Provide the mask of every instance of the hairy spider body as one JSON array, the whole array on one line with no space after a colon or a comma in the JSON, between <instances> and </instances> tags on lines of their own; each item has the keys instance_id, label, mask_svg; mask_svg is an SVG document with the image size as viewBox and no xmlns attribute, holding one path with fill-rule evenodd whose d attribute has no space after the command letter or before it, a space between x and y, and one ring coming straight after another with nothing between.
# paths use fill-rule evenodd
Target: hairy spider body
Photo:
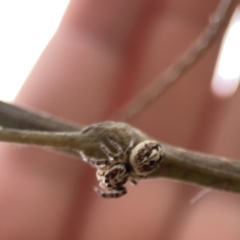
<instances>
[{"instance_id":1,"label":"hairy spider body","mask_svg":"<svg viewBox=\"0 0 240 240\"><path fill-rule=\"evenodd\" d=\"M127 171L125 164L116 164L112 166L111 166L108 170L104 171L101 169L100 168L97 172L97 178L109 188L116 188L120 186L121 186L127 182L129 173Z\"/></svg>"},{"instance_id":2,"label":"hairy spider body","mask_svg":"<svg viewBox=\"0 0 240 240\"><path fill-rule=\"evenodd\" d=\"M164 156L162 146L158 143L154 141L145 141L140 143L139 143L132 151L129 158L129 164L130 164L135 175L139 177L146 177L151 173L157 169Z\"/></svg>"},{"instance_id":3,"label":"hairy spider body","mask_svg":"<svg viewBox=\"0 0 240 240\"><path fill-rule=\"evenodd\" d=\"M99 186L105 191L101 191L95 187L95 191L98 193L103 197L112 197L110 198L116 197L114 198L119 197L127 193L126 188L122 186L127 182L129 177L129 173L127 169L126 164L122 163L118 163L120 164L115 164L111 166L106 166L107 170L101 169L101 168L97 170L97 178L100 182Z\"/></svg>"},{"instance_id":4,"label":"hairy spider body","mask_svg":"<svg viewBox=\"0 0 240 240\"><path fill-rule=\"evenodd\" d=\"M164 152L162 147L158 142L150 140L142 142L134 146L135 141L131 141L127 149L124 152L120 145L111 139L107 138L108 142L113 148L117 150L117 154L112 152L103 144L101 144L101 149L106 155L108 159L89 159L84 156L84 159L88 162L96 166L98 170L96 174L97 178L100 182L99 184L100 188L95 187L94 190L101 196L105 198L117 198L122 196L126 194L127 192L126 188L123 185L128 181L134 184L137 184L137 179L141 178L145 178L159 167L164 155Z\"/></svg>"}]
</instances>

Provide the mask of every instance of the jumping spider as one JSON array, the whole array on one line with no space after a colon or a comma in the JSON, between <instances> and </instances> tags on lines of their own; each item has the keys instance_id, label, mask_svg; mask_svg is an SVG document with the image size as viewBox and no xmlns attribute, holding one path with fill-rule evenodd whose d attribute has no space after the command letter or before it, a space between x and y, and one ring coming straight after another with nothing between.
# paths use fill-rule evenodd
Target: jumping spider
<instances>
[{"instance_id":1,"label":"jumping spider","mask_svg":"<svg viewBox=\"0 0 240 240\"><path fill-rule=\"evenodd\" d=\"M126 188L123 185L128 181L135 185L137 184L137 179L141 178L145 178L159 167L162 160L163 160L164 152L162 146L158 142L151 140L144 141L134 146L135 141L133 139L130 143L127 149L123 151L122 147L116 142L109 138L107 138L108 143L115 149L116 149L117 153L111 152L107 146L102 143L100 144L101 149L106 155L108 159L98 159L88 158L82 154L83 158L89 163L95 165L97 168L97 172L96 174L97 178L100 182L99 184L100 188L95 187L94 190L101 196L105 198L117 198L122 196L126 194L127 192Z\"/></svg>"}]
</instances>

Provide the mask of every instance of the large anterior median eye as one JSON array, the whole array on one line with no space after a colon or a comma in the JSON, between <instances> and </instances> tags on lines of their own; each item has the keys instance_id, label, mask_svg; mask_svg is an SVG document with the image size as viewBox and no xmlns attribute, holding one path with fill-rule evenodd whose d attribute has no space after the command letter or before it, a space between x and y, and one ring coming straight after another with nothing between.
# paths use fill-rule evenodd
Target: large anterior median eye
<instances>
[{"instance_id":1,"label":"large anterior median eye","mask_svg":"<svg viewBox=\"0 0 240 240\"><path fill-rule=\"evenodd\" d=\"M141 177L145 177L158 168L163 158L164 152L162 147L158 142L148 140L150 141L145 141L138 144L132 151L130 155L129 161L133 171L137 176Z\"/></svg>"}]
</instances>

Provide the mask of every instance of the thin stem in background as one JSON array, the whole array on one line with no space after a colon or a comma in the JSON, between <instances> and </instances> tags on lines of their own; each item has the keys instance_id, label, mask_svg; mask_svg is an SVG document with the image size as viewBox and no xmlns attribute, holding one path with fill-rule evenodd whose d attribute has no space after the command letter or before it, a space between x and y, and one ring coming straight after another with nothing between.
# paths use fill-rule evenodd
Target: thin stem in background
<instances>
[{"instance_id":1,"label":"thin stem in background","mask_svg":"<svg viewBox=\"0 0 240 240\"><path fill-rule=\"evenodd\" d=\"M200 35L181 56L177 59L159 76L147 87L145 88L139 93L120 111L118 120L119 119L123 121L130 121L140 113L144 111L148 106L154 102L165 93L175 84L186 71L190 67L194 64L207 49L214 40L221 26L225 19L232 0L221 0L215 12L211 15L209 19L209 23Z\"/></svg>"}]
</instances>

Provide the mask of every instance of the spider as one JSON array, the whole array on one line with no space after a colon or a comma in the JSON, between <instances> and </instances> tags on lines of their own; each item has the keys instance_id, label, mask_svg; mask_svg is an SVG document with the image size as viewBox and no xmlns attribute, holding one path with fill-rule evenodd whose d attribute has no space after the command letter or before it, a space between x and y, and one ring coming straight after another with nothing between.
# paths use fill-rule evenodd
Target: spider
<instances>
[{"instance_id":1,"label":"spider","mask_svg":"<svg viewBox=\"0 0 240 240\"><path fill-rule=\"evenodd\" d=\"M121 146L110 138L107 138L108 143L118 152L115 153L111 152L107 146L102 143L100 145L102 151L106 154L107 158L105 159L100 159L88 158L82 154L84 160L93 165L96 166L97 170L96 175L98 180L100 181L99 186L101 188L95 187L94 189L99 195L105 198L117 198L122 196L126 194L127 192L126 188L123 185L128 181L135 185L137 184L137 179L141 178L145 178L159 167L164 155L163 147L157 142L152 140L148 140L141 142L134 147L135 140L132 140L126 150L124 152Z\"/></svg>"}]
</instances>

